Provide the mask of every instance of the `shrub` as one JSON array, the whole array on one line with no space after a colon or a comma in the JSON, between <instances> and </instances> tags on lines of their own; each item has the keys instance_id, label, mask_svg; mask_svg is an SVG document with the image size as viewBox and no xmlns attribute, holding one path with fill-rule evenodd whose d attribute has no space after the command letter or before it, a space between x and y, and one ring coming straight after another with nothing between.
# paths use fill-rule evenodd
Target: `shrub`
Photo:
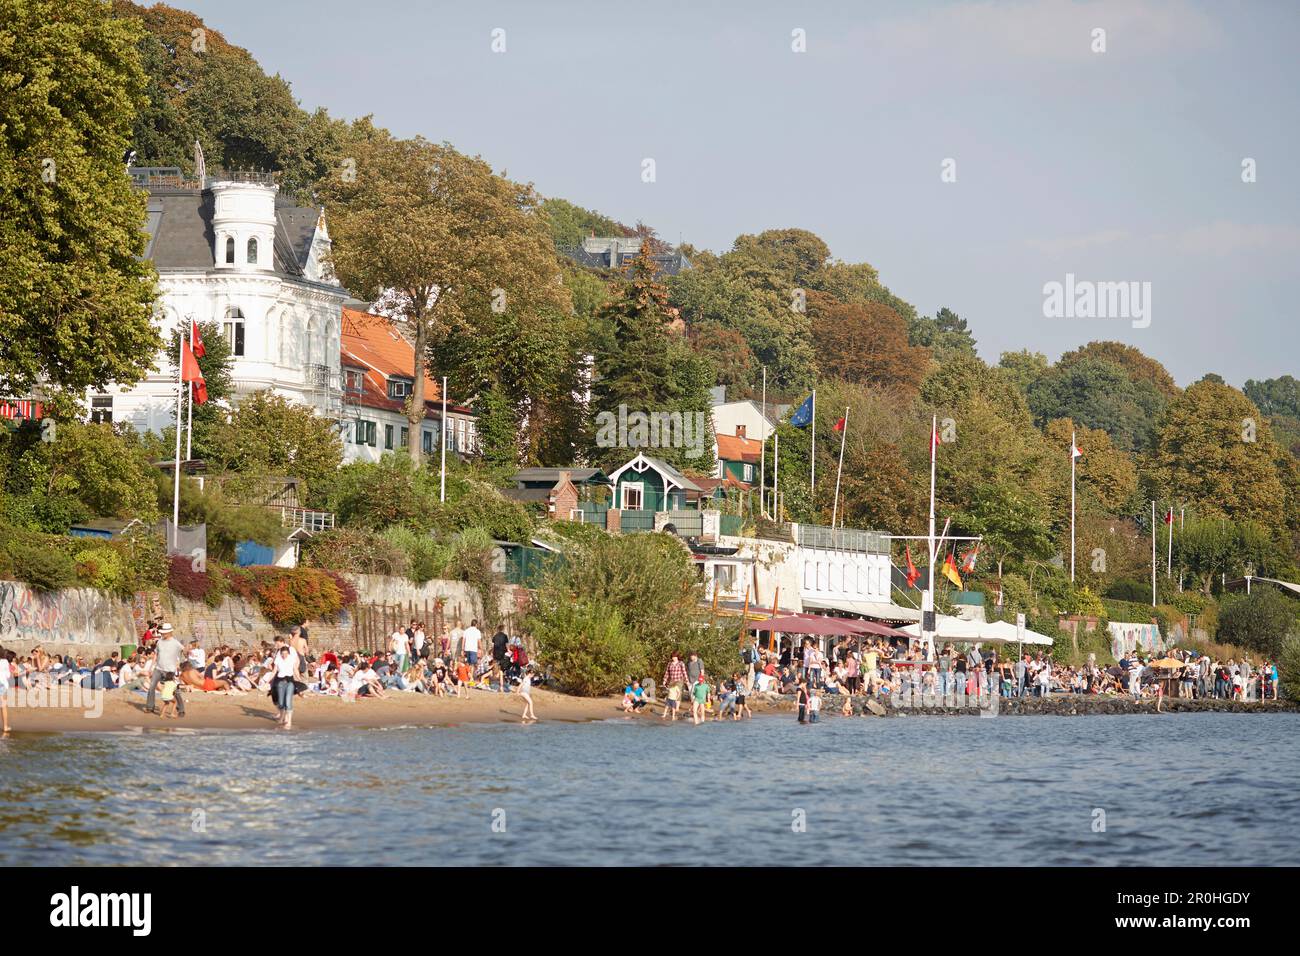
<instances>
[{"instance_id":1,"label":"shrub","mask_svg":"<svg viewBox=\"0 0 1300 956\"><path fill-rule=\"evenodd\" d=\"M448 501L439 510L435 523L439 530L448 533L474 528L483 528L494 539L526 543L536 527L537 521L523 504L506 498L496 489L481 481L467 480L463 482L463 489L454 499L449 496Z\"/></svg>"},{"instance_id":2,"label":"shrub","mask_svg":"<svg viewBox=\"0 0 1300 956\"><path fill-rule=\"evenodd\" d=\"M528 618L527 625L537 640L539 652L553 676L569 691L589 696L609 694L623 687L626 680L641 673L646 664L644 649L624 625L618 609L606 602L595 599L573 602L553 593L543 600Z\"/></svg>"},{"instance_id":3,"label":"shrub","mask_svg":"<svg viewBox=\"0 0 1300 956\"><path fill-rule=\"evenodd\" d=\"M27 584L37 591L52 591L75 587L79 585L76 565L72 558L62 551L21 542L14 542L7 547L15 579Z\"/></svg>"},{"instance_id":4,"label":"shrub","mask_svg":"<svg viewBox=\"0 0 1300 956\"><path fill-rule=\"evenodd\" d=\"M230 590L253 603L276 627L284 627L312 620L332 619L356 600L356 590L337 573L311 568L293 568L257 567L229 571L227 578Z\"/></svg>"},{"instance_id":5,"label":"shrub","mask_svg":"<svg viewBox=\"0 0 1300 956\"><path fill-rule=\"evenodd\" d=\"M302 561L304 565L333 571L398 576L406 575L410 569L410 560L407 554L384 535L364 528L337 528L314 536L305 543L302 550Z\"/></svg>"},{"instance_id":6,"label":"shrub","mask_svg":"<svg viewBox=\"0 0 1300 956\"><path fill-rule=\"evenodd\" d=\"M429 534L418 532L403 526L394 526L385 530L381 536L384 542L404 555L407 567L406 574L411 581L421 584L433 579L443 577L448 571L453 559L453 551L449 544L443 543Z\"/></svg>"},{"instance_id":7,"label":"shrub","mask_svg":"<svg viewBox=\"0 0 1300 956\"><path fill-rule=\"evenodd\" d=\"M1252 594L1227 605L1220 613L1217 637L1221 642L1239 645L1270 656L1279 653L1286 638L1297 633L1297 604L1272 587L1263 586L1255 588Z\"/></svg>"},{"instance_id":8,"label":"shrub","mask_svg":"<svg viewBox=\"0 0 1300 956\"><path fill-rule=\"evenodd\" d=\"M190 600L203 602L214 607L219 605L229 589L229 583L225 574L214 564L206 566L204 570L197 570L191 558L186 555L171 555L169 559L169 568L167 582L168 589L175 594Z\"/></svg>"},{"instance_id":9,"label":"shrub","mask_svg":"<svg viewBox=\"0 0 1300 956\"><path fill-rule=\"evenodd\" d=\"M108 544L84 548L75 555L76 568L78 576L85 584L98 589L117 593L121 592L127 577L125 564L119 552Z\"/></svg>"}]
</instances>

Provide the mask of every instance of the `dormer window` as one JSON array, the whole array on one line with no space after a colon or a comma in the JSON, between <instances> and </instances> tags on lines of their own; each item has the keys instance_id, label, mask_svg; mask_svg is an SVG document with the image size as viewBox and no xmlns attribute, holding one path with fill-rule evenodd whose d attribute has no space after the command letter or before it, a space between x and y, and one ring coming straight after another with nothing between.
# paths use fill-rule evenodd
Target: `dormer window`
<instances>
[{"instance_id":1,"label":"dormer window","mask_svg":"<svg viewBox=\"0 0 1300 956\"><path fill-rule=\"evenodd\" d=\"M414 384L410 380L398 379L390 379L388 383L389 397L393 399L404 399L410 395Z\"/></svg>"},{"instance_id":2,"label":"dormer window","mask_svg":"<svg viewBox=\"0 0 1300 956\"><path fill-rule=\"evenodd\" d=\"M248 238L246 250L246 263L252 265L256 265L258 261L258 242L256 237Z\"/></svg>"},{"instance_id":3,"label":"dormer window","mask_svg":"<svg viewBox=\"0 0 1300 956\"><path fill-rule=\"evenodd\" d=\"M364 373L360 370L349 369L345 371L345 389L350 392L359 393L363 391L363 385Z\"/></svg>"},{"instance_id":4,"label":"dormer window","mask_svg":"<svg viewBox=\"0 0 1300 956\"><path fill-rule=\"evenodd\" d=\"M225 263L230 264L234 264L235 260L235 241L233 237L227 237L225 244Z\"/></svg>"}]
</instances>

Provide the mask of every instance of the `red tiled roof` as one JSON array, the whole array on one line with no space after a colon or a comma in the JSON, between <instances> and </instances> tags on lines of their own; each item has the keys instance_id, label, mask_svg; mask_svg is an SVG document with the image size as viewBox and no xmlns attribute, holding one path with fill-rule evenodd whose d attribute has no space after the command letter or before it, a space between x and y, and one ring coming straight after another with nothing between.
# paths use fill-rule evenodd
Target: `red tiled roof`
<instances>
[{"instance_id":1,"label":"red tiled roof","mask_svg":"<svg viewBox=\"0 0 1300 956\"><path fill-rule=\"evenodd\" d=\"M718 445L718 457L723 460L756 463L760 461L762 444L759 440L730 435L720 434L715 437Z\"/></svg>"},{"instance_id":2,"label":"red tiled roof","mask_svg":"<svg viewBox=\"0 0 1300 956\"><path fill-rule=\"evenodd\" d=\"M694 479L705 494L712 494L720 485L726 489L748 490L753 486L738 479L729 474L724 478Z\"/></svg>"},{"instance_id":3,"label":"red tiled roof","mask_svg":"<svg viewBox=\"0 0 1300 956\"><path fill-rule=\"evenodd\" d=\"M361 399L362 406L401 412L405 406L403 400L390 398L388 392L388 377L397 377L410 381L414 367L414 347L394 329L387 318L344 306L342 313L341 336L341 366L365 369ZM435 410L440 411L441 398L439 385L426 373L424 377L426 417L436 418ZM456 405L448 398L449 411L466 412L466 408Z\"/></svg>"}]
</instances>

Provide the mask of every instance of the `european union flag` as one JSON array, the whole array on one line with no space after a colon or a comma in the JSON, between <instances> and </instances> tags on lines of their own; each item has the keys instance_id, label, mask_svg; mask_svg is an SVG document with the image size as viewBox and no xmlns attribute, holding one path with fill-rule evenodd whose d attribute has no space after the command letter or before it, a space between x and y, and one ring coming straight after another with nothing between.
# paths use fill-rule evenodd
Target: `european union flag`
<instances>
[{"instance_id":1,"label":"european union flag","mask_svg":"<svg viewBox=\"0 0 1300 956\"><path fill-rule=\"evenodd\" d=\"M794 413L791 418L791 423L794 427L803 428L807 427L812 423L813 409L813 397L810 395L799 407Z\"/></svg>"}]
</instances>

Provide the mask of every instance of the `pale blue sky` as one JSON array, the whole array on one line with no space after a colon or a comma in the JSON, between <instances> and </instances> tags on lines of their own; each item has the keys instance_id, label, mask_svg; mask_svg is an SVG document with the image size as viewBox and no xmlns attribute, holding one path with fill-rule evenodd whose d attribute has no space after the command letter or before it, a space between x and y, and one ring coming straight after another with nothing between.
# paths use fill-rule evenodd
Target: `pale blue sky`
<instances>
[{"instance_id":1,"label":"pale blue sky","mask_svg":"<svg viewBox=\"0 0 1300 956\"><path fill-rule=\"evenodd\" d=\"M1300 3L1168 0L968 2L537 2L172 0L192 10L290 82L304 105L350 119L368 113L394 132L450 142L550 194L721 252L741 233L798 225L820 234L840 259L873 263L885 283L927 315L946 305L969 320L986 360L1023 346L1049 355L1101 338L1123 340L1162 360L1182 385L1214 370L1233 383L1300 371L1293 279L1300 256L1300 196L1296 167L1300 110ZM1151 325L1137 330L1124 320L1044 319L1042 287L1069 272L1084 280L1152 282ZM1259 164L1256 184L1240 179L1245 156ZM957 182L940 182L941 162L956 159ZM806 30L807 52L791 52L791 30ZM1092 53L1092 29L1106 29L1106 53ZM493 29L506 30L506 53L491 52ZM656 161L657 182L641 182L641 162Z\"/></svg>"}]
</instances>

